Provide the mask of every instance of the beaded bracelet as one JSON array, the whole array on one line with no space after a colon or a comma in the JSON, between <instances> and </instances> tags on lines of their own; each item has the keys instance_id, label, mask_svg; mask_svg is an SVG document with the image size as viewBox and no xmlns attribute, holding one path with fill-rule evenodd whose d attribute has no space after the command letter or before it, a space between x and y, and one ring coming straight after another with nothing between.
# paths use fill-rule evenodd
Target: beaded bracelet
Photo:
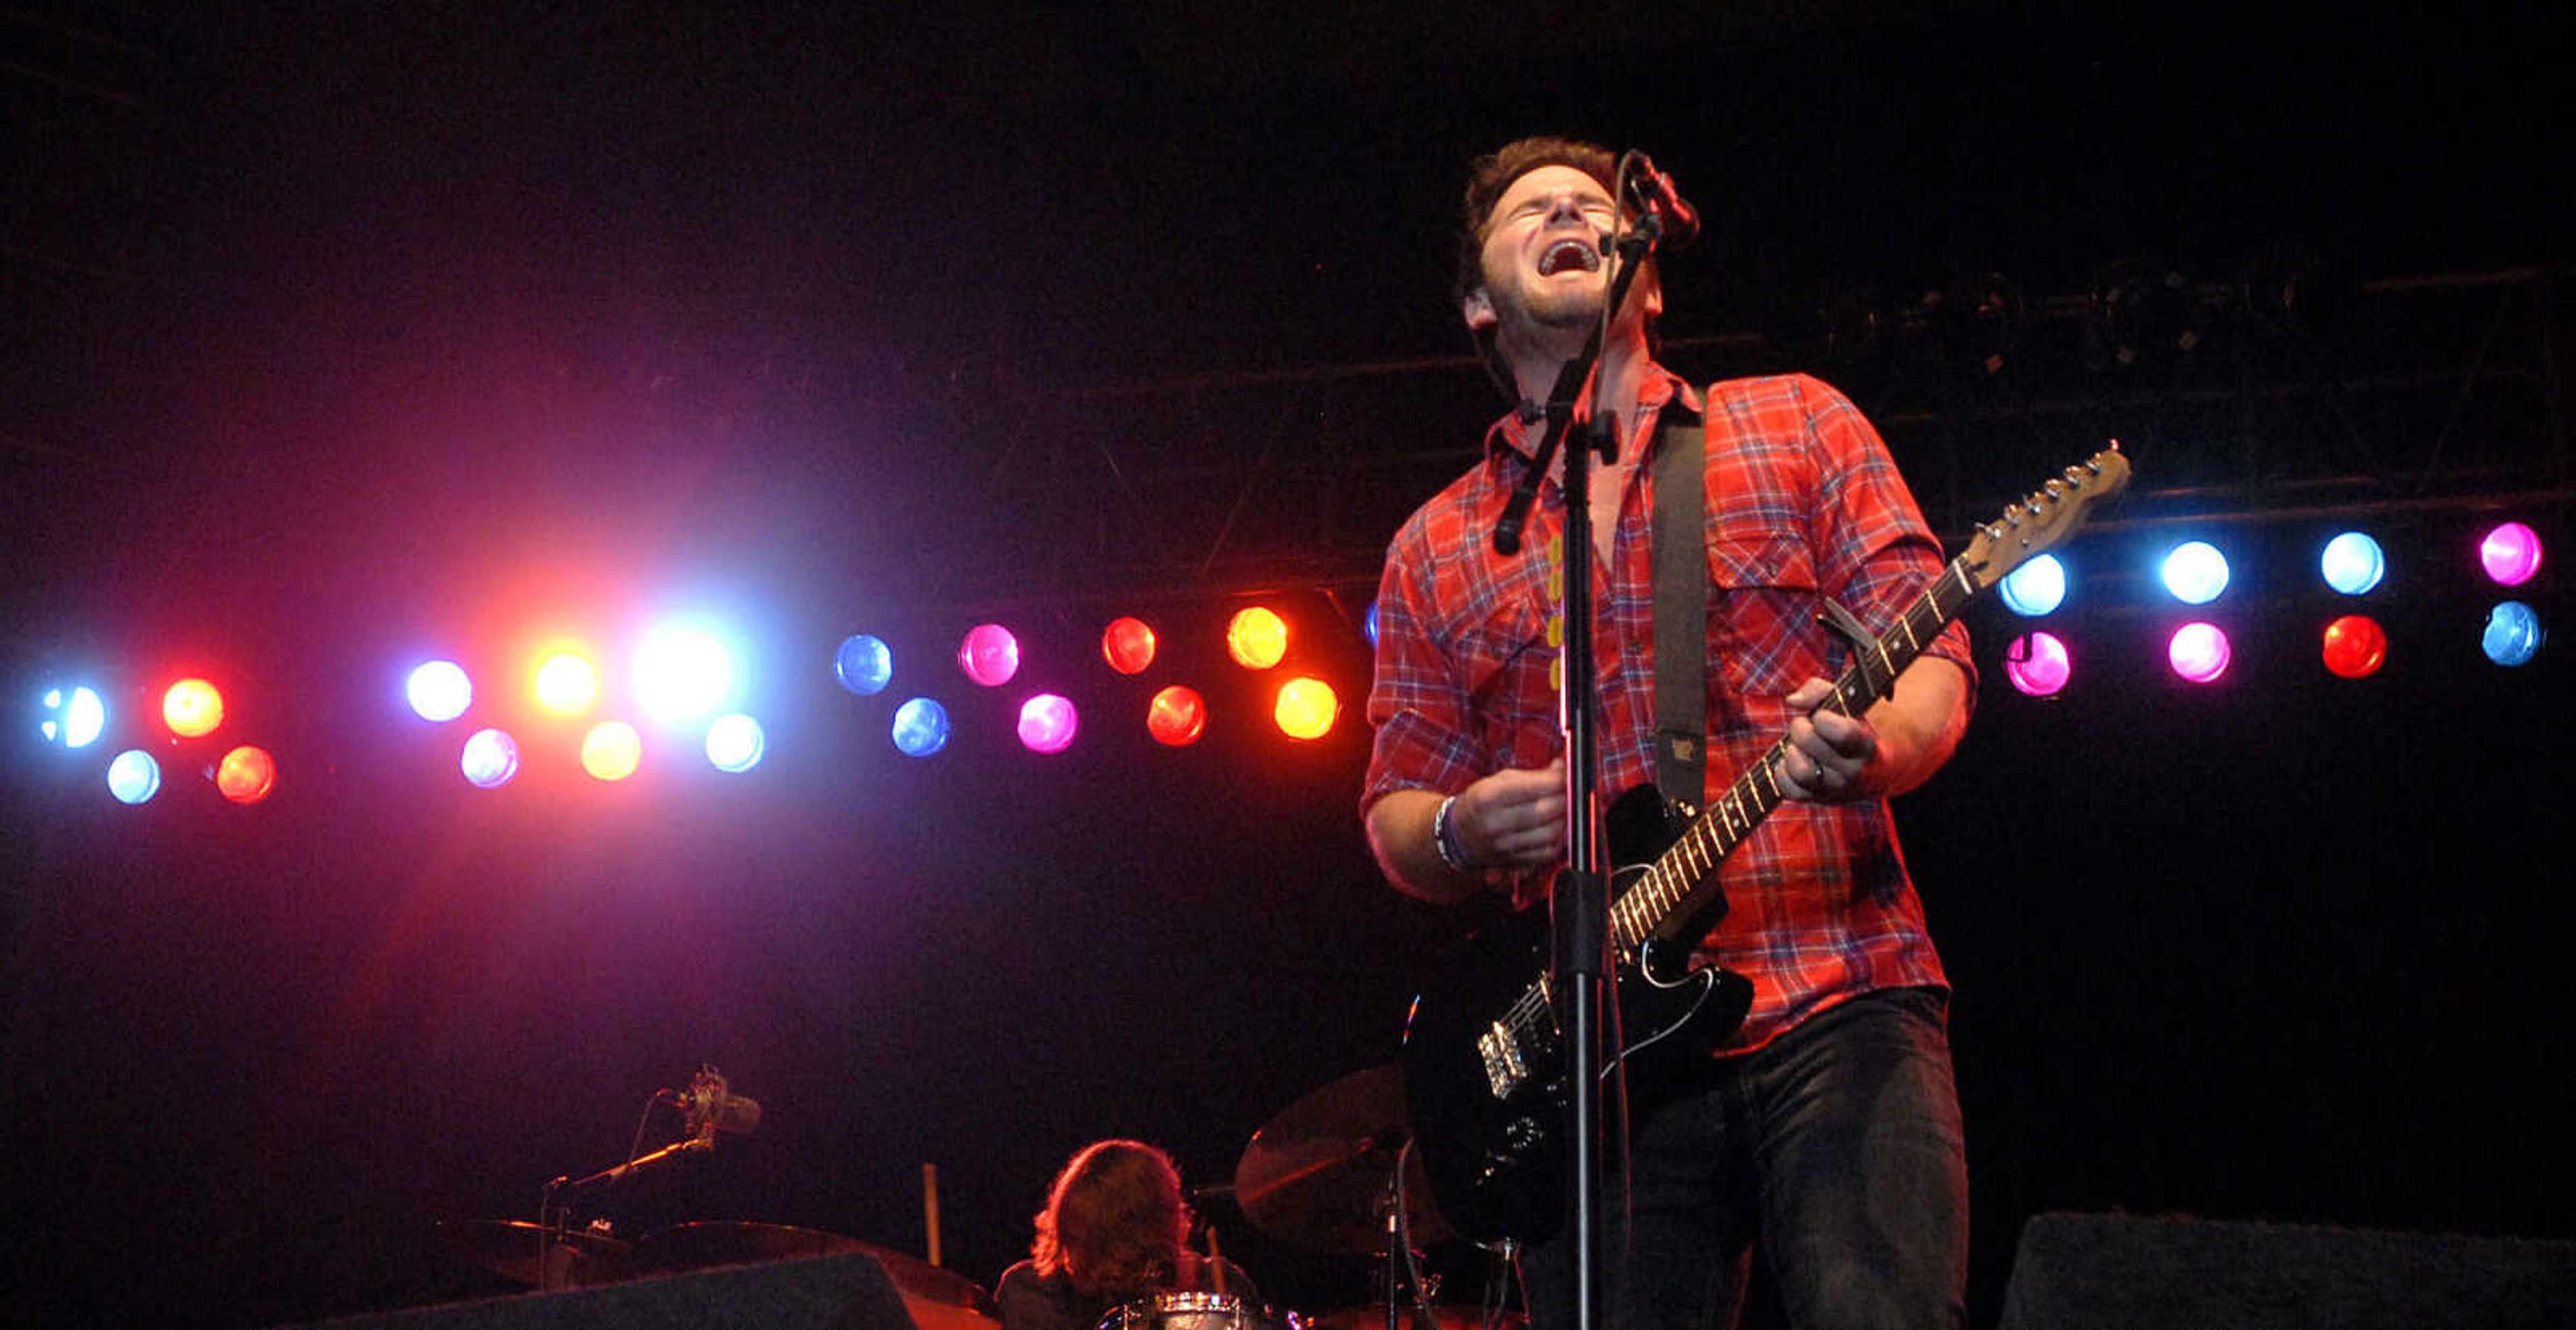
<instances>
[{"instance_id":1,"label":"beaded bracelet","mask_svg":"<svg viewBox=\"0 0 2576 1330\"><path fill-rule=\"evenodd\" d=\"M1468 874L1480 872L1483 866L1474 861L1467 851L1454 826L1451 812L1458 797L1453 795L1443 799L1435 813L1433 830L1435 850L1442 863L1454 872Z\"/></svg>"}]
</instances>

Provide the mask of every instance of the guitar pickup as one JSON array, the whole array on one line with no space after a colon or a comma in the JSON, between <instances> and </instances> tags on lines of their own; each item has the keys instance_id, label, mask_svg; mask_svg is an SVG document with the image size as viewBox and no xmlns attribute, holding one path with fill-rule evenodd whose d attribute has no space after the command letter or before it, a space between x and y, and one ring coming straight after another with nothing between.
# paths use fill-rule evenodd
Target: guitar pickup
<instances>
[{"instance_id":1,"label":"guitar pickup","mask_svg":"<svg viewBox=\"0 0 2576 1330\"><path fill-rule=\"evenodd\" d=\"M1498 1020L1478 1037L1478 1047L1491 1092L1496 1099L1509 1099L1527 1077L1527 1067L1517 1042L1503 1023Z\"/></svg>"}]
</instances>

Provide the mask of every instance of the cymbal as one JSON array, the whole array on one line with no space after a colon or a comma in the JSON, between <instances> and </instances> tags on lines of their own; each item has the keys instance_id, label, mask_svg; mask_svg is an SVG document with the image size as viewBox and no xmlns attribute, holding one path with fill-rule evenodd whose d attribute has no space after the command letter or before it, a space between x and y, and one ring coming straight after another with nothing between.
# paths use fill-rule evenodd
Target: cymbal
<instances>
[{"instance_id":1,"label":"cymbal","mask_svg":"<svg viewBox=\"0 0 2576 1330\"><path fill-rule=\"evenodd\" d=\"M1280 1238L1319 1250L1356 1255L1381 1253L1386 1247L1385 1221L1399 1157L1404 1161L1403 1188L1408 1235L1418 1245L1455 1236L1434 1205L1428 1175L1418 1155L1404 1148L1412 1136L1399 1068L1389 1063L1351 1074L1301 1097L1255 1132L1238 1165L1235 1183L1237 1203L1256 1224Z\"/></svg>"},{"instance_id":2,"label":"cymbal","mask_svg":"<svg viewBox=\"0 0 2576 1330\"><path fill-rule=\"evenodd\" d=\"M586 1286L619 1282L634 1275L631 1249L625 1242L576 1230L556 1233L528 1221L439 1221L435 1227L441 1245L453 1257L522 1285ZM550 1281L545 1276L549 1269L558 1277Z\"/></svg>"},{"instance_id":3,"label":"cymbal","mask_svg":"<svg viewBox=\"0 0 2576 1330\"><path fill-rule=\"evenodd\" d=\"M739 1222L695 1222L658 1230L636 1241L634 1262L640 1273L661 1273L859 1252L874 1256L885 1268L898 1293L906 1298L959 1308L984 1309L991 1303L984 1290L970 1280L913 1256L826 1231L776 1224Z\"/></svg>"}]
</instances>

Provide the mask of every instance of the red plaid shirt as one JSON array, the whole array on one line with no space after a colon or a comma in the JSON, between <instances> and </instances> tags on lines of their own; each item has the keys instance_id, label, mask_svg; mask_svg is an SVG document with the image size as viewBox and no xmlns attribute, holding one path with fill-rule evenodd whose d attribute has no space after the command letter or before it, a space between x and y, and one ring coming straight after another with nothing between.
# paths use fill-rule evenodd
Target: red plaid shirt
<instances>
[{"instance_id":1,"label":"red plaid shirt","mask_svg":"<svg viewBox=\"0 0 2576 1330\"><path fill-rule=\"evenodd\" d=\"M1784 696L1808 676L1834 678L1848 651L1816 621L1820 595L1844 604L1873 632L1885 632L1947 563L1877 433L1848 398L1813 377L1787 376L1719 382L1706 397L1706 521L1710 595L1707 797L1721 793L1787 729ZM1562 747L1548 638L1550 557L1564 530L1563 493L1546 481L1520 556L1496 555L1489 536L1537 441L1534 429L1507 415L1488 432L1485 459L1419 509L1392 540L1378 596L1378 649L1368 716L1377 729L1361 807L1398 788L1454 793L1495 769L1544 767ZM1756 990L1751 1013L1727 1050L1754 1049L1809 1016L1859 992L1895 986L1947 986L1884 801L1848 805L1782 804L1719 869L1730 912L1701 945L1700 958L1747 975ZM1594 565L1600 790L1605 799L1655 779L1651 467L1640 464L1627 477L1609 560ZM1650 446L1661 409L1677 395L1692 408L1703 403L1685 382L1664 372L1648 381L1622 455ZM1975 675L1964 628L1956 623L1924 649ZM1551 873L1517 884L1520 904L1537 901Z\"/></svg>"}]
</instances>

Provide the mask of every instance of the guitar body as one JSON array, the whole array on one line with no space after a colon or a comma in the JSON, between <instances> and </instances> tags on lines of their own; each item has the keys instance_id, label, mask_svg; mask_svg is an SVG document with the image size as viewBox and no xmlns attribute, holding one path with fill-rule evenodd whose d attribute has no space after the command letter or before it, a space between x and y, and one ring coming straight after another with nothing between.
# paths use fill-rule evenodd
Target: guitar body
<instances>
[{"instance_id":1,"label":"guitar body","mask_svg":"<svg viewBox=\"0 0 2576 1330\"><path fill-rule=\"evenodd\" d=\"M1474 1240L1540 1241L1564 1222L1569 1170L1567 1061L1558 1004L1549 991L1551 925L1542 912L1531 909L1475 937L1436 975L1436 986L1416 996L1401 1056L1415 1139L1441 1213L1458 1232ZM1616 1029L1632 1105L1641 1113L1740 1024L1752 998L1750 981L1727 970L1688 967L1687 947L1649 943L1615 965ZM1622 844L1638 827L1663 825L1661 798L1650 786L1625 795L1610 818L1613 859L1627 865L1613 874L1612 897L1663 846ZM1653 816L1622 817L1650 804Z\"/></svg>"}]
</instances>

